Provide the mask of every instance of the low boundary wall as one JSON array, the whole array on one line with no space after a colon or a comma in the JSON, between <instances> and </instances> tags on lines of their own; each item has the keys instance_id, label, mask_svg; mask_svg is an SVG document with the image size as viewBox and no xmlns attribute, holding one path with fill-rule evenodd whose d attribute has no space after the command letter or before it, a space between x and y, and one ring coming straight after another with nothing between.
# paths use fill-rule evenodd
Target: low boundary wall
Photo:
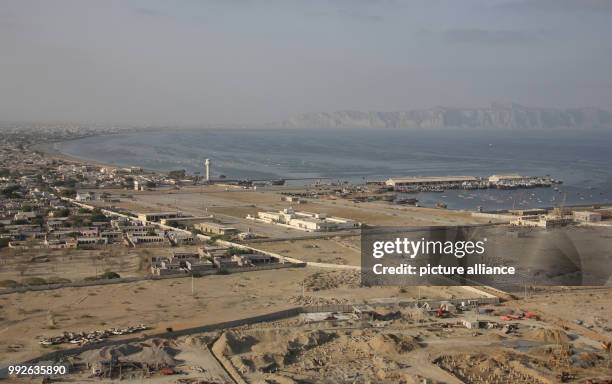
<instances>
[{"instance_id":1,"label":"low boundary wall","mask_svg":"<svg viewBox=\"0 0 612 384\"><path fill-rule=\"evenodd\" d=\"M29 291L36 291L51 290L72 287L84 287L115 284L130 283L142 281L150 281L179 278L192 277L186 273L184 274L174 274L162 276L155 276L157 275L138 277L130 277L104 280L82 281L58 284L50 284L12 288L0 290L0 295L24 292ZM236 273L240 273L289 268L301 268L306 267L307 263L276 263L250 267L226 268L224 270L231 274ZM218 274L220 270L214 270L206 271L199 273L200 277Z\"/></svg>"}]
</instances>

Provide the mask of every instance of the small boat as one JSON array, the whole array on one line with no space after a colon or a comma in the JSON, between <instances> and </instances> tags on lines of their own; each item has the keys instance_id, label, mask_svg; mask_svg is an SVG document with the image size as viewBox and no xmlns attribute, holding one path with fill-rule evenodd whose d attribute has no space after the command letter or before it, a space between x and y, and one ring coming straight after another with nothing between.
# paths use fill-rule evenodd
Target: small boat
<instances>
[{"instance_id":1,"label":"small boat","mask_svg":"<svg viewBox=\"0 0 612 384\"><path fill-rule=\"evenodd\" d=\"M396 204L403 205L415 205L418 201L418 199L414 198L405 198L403 199L397 199L393 202Z\"/></svg>"}]
</instances>

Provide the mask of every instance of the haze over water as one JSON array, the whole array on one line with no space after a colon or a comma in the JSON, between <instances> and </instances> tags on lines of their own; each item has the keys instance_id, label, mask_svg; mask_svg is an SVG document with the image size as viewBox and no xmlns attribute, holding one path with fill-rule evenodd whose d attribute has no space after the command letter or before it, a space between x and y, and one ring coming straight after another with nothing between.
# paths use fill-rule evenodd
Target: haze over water
<instances>
[{"instance_id":1,"label":"haze over water","mask_svg":"<svg viewBox=\"0 0 612 384\"><path fill-rule=\"evenodd\" d=\"M73 156L123 166L139 166L162 171L184 169L191 173L201 172L204 159L209 157L213 162L213 175L217 177L222 174L231 179L284 178L327 178L361 182L365 180L382 180L394 176L424 175L460 175L489 176L493 174L515 173L537 176L549 175L564 182L559 191L549 188L507 191L487 190L412 194L425 206L430 206L439 201L445 202L449 208L475 208L480 205L485 209L521 208L558 205L566 193L565 204L612 203L612 133L531 132L527 133L466 131L461 129L432 132L404 130L270 130L257 129L167 130L86 138L56 144L56 150Z\"/></svg>"}]
</instances>

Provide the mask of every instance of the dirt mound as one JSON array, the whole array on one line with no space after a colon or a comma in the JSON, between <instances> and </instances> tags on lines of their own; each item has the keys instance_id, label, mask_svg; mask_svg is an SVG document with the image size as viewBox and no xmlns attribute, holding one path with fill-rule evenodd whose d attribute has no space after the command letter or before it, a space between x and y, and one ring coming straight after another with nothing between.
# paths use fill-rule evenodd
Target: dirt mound
<instances>
[{"instance_id":1,"label":"dirt mound","mask_svg":"<svg viewBox=\"0 0 612 384\"><path fill-rule=\"evenodd\" d=\"M518 361L515 355L503 355L493 356L482 354L458 354L460 355L442 356L434 361L439 367L450 373L462 381L467 383L480 384L505 384L509 383L520 384L543 384L543 382L526 371L526 367L510 363L513 361Z\"/></svg>"},{"instance_id":2,"label":"dirt mound","mask_svg":"<svg viewBox=\"0 0 612 384\"><path fill-rule=\"evenodd\" d=\"M368 342L368 346L378 354L400 354L412 351L421 347L418 341L415 337L398 334L392 334L379 334L375 336Z\"/></svg>"},{"instance_id":3,"label":"dirt mound","mask_svg":"<svg viewBox=\"0 0 612 384\"><path fill-rule=\"evenodd\" d=\"M197 347L201 347L210 346L219 336L218 332L213 332L213 333L201 335L192 336L188 336L183 339L186 345Z\"/></svg>"},{"instance_id":4,"label":"dirt mound","mask_svg":"<svg viewBox=\"0 0 612 384\"><path fill-rule=\"evenodd\" d=\"M250 352L252 347L259 341L255 337L248 335L240 335L232 331L227 331L220 336L219 340L225 347L222 352L227 355L234 355L242 353Z\"/></svg>"},{"instance_id":5,"label":"dirt mound","mask_svg":"<svg viewBox=\"0 0 612 384\"><path fill-rule=\"evenodd\" d=\"M593 367L597 365L601 358L599 355L593 352L582 352L572 357L572 361L573 365L583 368L588 368Z\"/></svg>"},{"instance_id":6,"label":"dirt mound","mask_svg":"<svg viewBox=\"0 0 612 384\"><path fill-rule=\"evenodd\" d=\"M570 339L567 334L563 330L551 329L537 329L526 333L525 338L550 344L566 344L570 342Z\"/></svg>"},{"instance_id":7,"label":"dirt mound","mask_svg":"<svg viewBox=\"0 0 612 384\"><path fill-rule=\"evenodd\" d=\"M331 341L338 337L338 333L334 332L318 330L309 333L300 335L294 339L289 342L289 349L293 350L298 349L310 349L314 347L322 345Z\"/></svg>"},{"instance_id":8,"label":"dirt mound","mask_svg":"<svg viewBox=\"0 0 612 384\"><path fill-rule=\"evenodd\" d=\"M131 362L145 365L154 366L170 367L176 365L174 357L179 351L175 347L174 343L170 341L161 339L153 339L146 342L124 344L113 346L109 346L94 350L84 352L78 357L85 363L91 365L114 359L123 362Z\"/></svg>"},{"instance_id":9,"label":"dirt mound","mask_svg":"<svg viewBox=\"0 0 612 384\"><path fill-rule=\"evenodd\" d=\"M231 331L224 333L216 344L223 348L223 354L229 358L238 371L245 372L273 372L277 369L296 362L304 352L330 342L338 337L337 333L319 330L306 333L297 333L292 330L255 330L246 335L241 335Z\"/></svg>"}]
</instances>

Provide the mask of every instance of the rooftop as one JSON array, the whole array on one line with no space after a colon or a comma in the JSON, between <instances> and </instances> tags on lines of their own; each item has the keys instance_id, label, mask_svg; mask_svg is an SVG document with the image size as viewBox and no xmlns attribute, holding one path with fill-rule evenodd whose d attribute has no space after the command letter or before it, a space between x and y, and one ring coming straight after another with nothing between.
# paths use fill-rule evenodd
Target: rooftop
<instances>
[{"instance_id":1,"label":"rooftop","mask_svg":"<svg viewBox=\"0 0 612 384\"><path fill-rule=\"evenodd\" d=\"M387 181L398 183L409 183L432 182L442 182L465 181L477 181L478 179L473 176L418 176L414 177L409 177L391 178Z\"/></svg>"}]
</instances>

